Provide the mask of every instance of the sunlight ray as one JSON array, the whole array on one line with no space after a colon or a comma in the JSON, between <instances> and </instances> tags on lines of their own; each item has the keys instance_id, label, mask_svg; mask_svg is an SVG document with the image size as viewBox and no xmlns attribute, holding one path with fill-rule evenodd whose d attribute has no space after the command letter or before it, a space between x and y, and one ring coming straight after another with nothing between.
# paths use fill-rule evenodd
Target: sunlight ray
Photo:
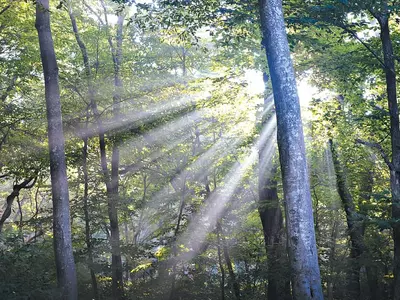
<instances>
[{"instance_id":1,"label":"sunlight ray","mask_svg":"<svg viewBox=\"0 0 400 300\"><path fill-rule=\"evenodd\" d=\"M186 128L188 123L191 122L196 124L200 122L204 116L204 110L196 110L198 111L191 112L182 116L178 119L150 131L125 143L120 149L121 153L121 157L127 157L131 156L130 149L142 149L146 147L162 146L164 148L151 152L146 158L148 162L152 162L166 155L180 144L184 142L188 142L193 136L190 130L183 131L178 138L171 138L175 133L183 128ZM136 162L124 168L122 174L139 171L143 167L145 163L141 162ZM201 131L208 129L207 128L212 124L208 123L200 124Z\"/></svg>"},{"instance_id":2,"label":"sunlight ray","mask_svg":"<svg viewBox=\"0 0 400 300\"><path fill-rule=\"evenodd\" d=\"M245 138L241 136L238 138L231 138L232 134L234 130L233 130L227 134L227 138L221 138L208 149L204 152L199 155L194 161L174 176L170 183L173 186L177 186L183 174L189 170L191 171L190 177L192 180L196 180L208 173L207 172L208 170L216 159L221 157L232 149L234 149ZM155 207L159 205L160 201L166 199L165 195L168 194L169 188L169 184L159 192L155 195L148 205L151 207ZM265 133L270 134L273 129L276 125L276 119L271 117L271 121L265 127ZM236 126L240 128L244 122L237 124Z\"/></svg>"},{"instance_id":3,"label":"sunlight ray","mask_svg":"<svg viewBox=\"0 0 400 300\"><path fill-rule=\"evenodd\" d=\"M266 105L263 111L262 116L262 117L266 117L264 116L269 112L270 112L274 105L274 102L273 101L269 101Z\"/></svg>"},{"instance_id":4,"label":"sunlight ray","mask_svg":"<svg viewBox=\"0 0 400 300\"><path fill-rule=\"evenodd\" d=\"M146 205L143 209L146 211L146 219L151 220L152 218L153 210L159 208L161 201L165 206L172 202L174 198L169 199L170 193L170 185L179 185L179 181L185 171L191 170L190 179L194 181L198 180L203 176L210 173L210 170L215 161L233 150L238 151L238 147L245 137L241 136L231 139L234 129L227 133L227 137L221 138L182 171L175 175L171 182L162 188ZM154 224L150 222L147 226L147 236L149 236L156 231L161 223L165 222L168 216L164 216L158 219L158 224ZM276 120L271 117L271 124L267 124L265 128L265 135L271 134L271 132L276 125ZM237 125L240 127L241 123Z\"/></svg>"},{"instance_id":5,"label":"sunlight ray","mask_svg":"<svg viewBox=\"0 0 400 300\"><path fill-rule=\"evenodd\" d=\"M203 110L195 110L197 111L190 112L179 117L179 118L151 130L151 131L143 133L140 137L135 137L131 139L126 141L120 148L121 156L128 154L132 148L139 149L144 147L148 147L165 145L168 143L175 143L175 140L177 140L177 142L182 141L190 136L191 131L184 131L182 139L172 139L171 136L182 130L184 128L191 122L196 123L200 122L203 117Z\"/></svg>"},{"instance_id":6,"label":"sunlight ray","mask_svg":"<svg viewBox=\"0 0 400 300\"><path fill-rule=\"evenodd\" d=\"M243 139L243 138L230 139L226 138L222 138L213 145L190 164L173 177L172 180L153 196L151 200L142 208L145 216L144 220L149 220L147 226L144 226L147 232L147 236L151 236L158 228L160 224L164 223L168 217L167 215L159 217L157 224L151 223L153 211L159 209L161 203L165 206L173 202L175 198L171 198L170 187L173 186L179 186L181 177L190 170L198 170L191 174L191 179L198 178L207 173L204 169L209 169L215 160L221 157L226 152L236 148Z\"/></svg>"},{"instance_id":7,"label":"sunlight ray","mask_svg":"<svg viewBox=\"0 0 400 300\"><path fill-rule=\"evenodd\" d=\"M213 162L213 161L219 157L225 152L235 148L240 142L243 139L239 138L233 139L234 140L229 139L229 143L227 143L228 139L222 138L213 145L203 153L195 160L174 176L170 183L173 186L178 184L184 172L188 172L189 169L193 172L191 175L192 178L204 174L204 169L207 169ZM153 199L153 200L150 202L154 204L149 207L155 207L159 205L159 201L165 198L165 194L169 191L169 185L161 190Z\"/></svg>"},{"instance_id":8,"label":"sunlight ray","mask_svg":"<svg viewBox=\"0 0 400 300\"><path fill-rule=\"evenodd\" d=\"M260 135L257 139L254 146L251 148L250 153L243 162L237 162L228 173L226 176L226 183L223 188L213 192L207 201L207 203L200 213L195 216L189 225L184 235L178 240L178 244L189 245L192 251L184 253L181 258L186 261L194 257L205 239L207 234L214 228L223 211L225 205L229 202L237 187L240 183L243 177L248 170L257 160L259 153L259 149L266 143L272 132L276 127L276 119L274 116L267 125L263 129ZM273 145L273 138L269 143Z\"/></svg>"},{"instance_id":9,"label":"sunlight ray","mask_svg":"<svg viewBox=\"0 0 400 300\"><path fill-rule=\"evenodd\" d=\"M205 174L209 174L213 164L216 159L221 157L233 149L236 151L240 150L237 147L244 138L242 137L233 140L233 141L227 138L220 138L215 144L184 170L173 178L171 182L171 185L175 185L179 184L179 179L186 170L196 170L198 171L191 174L191 179L197 180ZM167 184L161 191L157 193L145 207L147 217L151 219L152 209L155 209L159 207L161 201L167 202L166 204L170 203L173 199L165 201L168 199L170 185ZM272 134L272 140L266 149L267 153L271 156L273 155L268 153L273 149L275 142L274 137L276 140L276 119L274 115L265 125L262 131L261 136L258 140L267 140ZM148 230L150 236L159 227L152 224L148 225L154 229ZM257 149L262 146L258 141L253 149ZM167 217L165 216L158 220L163 223ZM236 172L230 172L225 178L230 178L230 174L234 174Z\"/></svg>"},{"instance_id":10,"label":"sunlight ray","mask_svg":"<svg viewBox=\"0 0 400 300\"><path fill-rule=\"evenodd\" d=\"M267 145L264 149L260 150L260 163L259 168L260 170L264 170L264 176L268 174L269 173L272 166L271 162L273 161L274 156L277 152L277 147L276 143L277 137L277 131L275 126L273 134L272 133Z\"/></svg>"},{"instance_id":11,"label":"sunlight ray","mask_svg":"<svg viewBox=\"0 0 400 300\"><path fill-rule=\"evenodd\" d=\"M207 92L200 92L193 95L186 95L177 99L170 99L159 104L155 105L150 109L137 112L133 110L128 112L125 112L121 118L117 122L113 119L103 120L102 124L104 132L107 132L113 130L119 130L119 129L131 126L135 123L142 122L146 124L157 120L168 115L187 109L194 105L199 100L205 99L209 96ZM77 133L80 136L85 136L89 137L95 135L97 131L97 125L93 125L88 128L79 130Z\"/></svg>"}]
</instances>

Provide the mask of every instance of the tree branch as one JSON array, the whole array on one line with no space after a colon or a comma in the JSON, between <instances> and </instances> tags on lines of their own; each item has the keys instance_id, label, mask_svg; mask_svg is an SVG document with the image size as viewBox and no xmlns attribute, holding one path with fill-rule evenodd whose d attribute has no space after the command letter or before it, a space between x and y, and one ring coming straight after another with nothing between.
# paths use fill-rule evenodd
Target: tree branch
<instances>
[{"instance_id":1,"label":"tree branch","mask_svg":"<svg viewBox=\"0 0 400 300\"><path fill-rule=\"evenodd\" d=\"M381 22L381 16L379 15L370 8L369 10L368 8L368 10L373 17L379 21L377 22Z\"/></svg>"},{"instance_id":2,"label":"tree branch","mask_svg":"<svg viewBox=\"0 0 400 300\"><path fill-rule=\"evenodd\" d=\"M7 11L11 6L11 4L9 4L3 8L0 12L0 16L1 15Z\"/></svg>"},{"instance_id":3,"label":"tree branch","mask_svg":"<svg viewBox=\"0 0 400 300\"><path fill-rule=\"evenodd\" d=\"M84 6L95 16L96 16L97 19L99 23L103 26L105 25L103 20L101 18L99 14L89 5L84 1L83 2Z\"/></svg>"},{"instance_id":4,"label":"tree branch","mask_svg":"<svg viewBox=\"0 0 400 300\"><path fill-rule=\"evenodd\" d=\"M356 39L373 55L378 61L384 70L388 69L387 68L385 63L384 62L374 50L359 37L355 31L349 28L345 25L342 24L338 26L348 33Z\"/></svg>"},{"instance_id":5,"label":"tree branch","mask_svg":"<svg viewBox=\"0 0 400 300\"><path fill-rule=\"evenodd\" d=\"M21 189L27 189L32 188L35 183L36 183L37 177L30 177L22 182L21 184L16 184L13 186L13 190L11 194L7 197L6 202L6 207L3 214L0 219L0 233L5 222L11 214L11 209L14 199L18 197Z\"/></svg>"},{"instance_id":6,"label":"tree branch","mask_svg":"<svg viewBox=\"0 0 400 300\"><path fill-rule=\"evenodd\" d=\"M388 166L390 170L394 170L394 167L390 160L388 156L385 152L381 145L378 143L365 141L360 139L355 139L356 143L360 144L373 148L377 149L385 162Z\"/></svg>"},{"instance_id":7,"label":"tree branch","mask_svg":"<svg viewBox=\"0 0 400 300\"><path fill-rule=\"evenodd\" d=\"M15 74L11 81L9 85L7 87L5 92L1 95L0 100L1 102L5 102L5 101L7 98L9 94L14 88L17 77Z\"/></svg>"}]
</instances>

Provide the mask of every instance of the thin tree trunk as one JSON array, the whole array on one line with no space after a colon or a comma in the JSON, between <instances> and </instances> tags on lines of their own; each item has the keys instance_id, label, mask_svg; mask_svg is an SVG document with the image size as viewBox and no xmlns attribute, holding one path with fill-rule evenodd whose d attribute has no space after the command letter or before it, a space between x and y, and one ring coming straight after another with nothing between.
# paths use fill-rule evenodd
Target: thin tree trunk
<instances>
[{"instance_id":1,"label":"thin tree trunk","mask_svg":"<svg viewBox=\"0 0 400 300\"><path fill-rule=\"evenodd\" d=\"M221 226L219 226L219 221L216 226L217 241L217 245L218 261L221 273L220 288L221 296L221 300L225 300L225 280L226 276L225 273L225 269L222 260L222 255L223 249L221 252L221 248L223 248L223 242L222 237ZM210 182L209 181L207 175L205 178L205 199L208 199L211 194ZM216 174L216 170L214 167L213 172L213 187L215 191L217 184ZM216 140L215 131L213 134L213 141L215 145Z\"/></svg>"},{"instance_id":2,"label":"thin tree trunk","mask_svg":"<svg viewBox=\"0 0 400 300\"><path fill-rule=\"evenodd\" d=\"M220 289L221 293L221 300L225 300L225 271L222 260L221 245L222 244L221 239L221 234L217 229L217 241L218 259L219 265L221 273Z\"/></svg>"},{"instance_id":3,"label":"thin tree trunk","mask_svg":"<svg viewBox=\"0 0 400 300\"><path fill-rule=\"evenodd\" d=\"M288 266L287 251L284 241L284 233L283 218L278 196L276 177L278 169L277 165L273 161L274 155L265 152L266 145L263 145L259 151L258 193L258 209L263 229L265 249L266 249L268 270L268 278L267 295L268 299L291 299L290 287L289 270L285 267ZM263 113L262 125L265 126L270 118L274 115L273 111ZM265 96L264 101L264 110L269 107L274 98ZM264 71L263 75L264 85L267 86L268 76Z\"/></svg>"},{"instance_id":4,"label":"thin tree trunk","mask_svg":"<svg viewBox=\"0 0 400 300\"><path fill-rule=\"evenodd\" d=\"M53 220L54 245L58 284L61 299L73 300L77 299L77 281L72 247L70 217L68 182L67 176L63 130L59 87L58 78L58 69L50 26L49 0L36 0L36 21L35 25L38 32L41 57L43 67L45 86L45 93L47 112L51 180L52 184Z\"/></svg>"},{"instance_id":5,"label":"thin tree trunk","mask_svg":"<svg viewBox=\"0 0 400 300\"><path fill-rule=\"evenodd\" d=\"M183 214L183 210L185 205L186 191L186 178L185 178L182 185L181 190L181 199L180 203L179 208L178 218L174 233L174 238L175 240L173 246L173 256L174 256L173 260L172 273L172 278L170 294L169 298L170 300L174 300L175 298L176 273L176 263L177 252L176 241L180 228Z\"/></svg>"},{"instance_id":6,"label":"thin tree trunk","mask_svg":"<svg viewBox=\"0 0 400 300\"><path fill-rule=\"evenodd\" d=\"M293 292L293 296L297 300L323 299L315 236L311 197L301 117L295 77L288 44L281 0L260 0L261 25L263 34L263 43L266 51L272 82L277 119L277 138L280 157L284 196L284 200L286 204L286 223Z\"/></svg>"},{"instance_id":7,"label":"thin tree trunk","mask_svg":"<svg viewBox=\"0 0 400 300\"><path fill-rule=\"evenodd\" d=\"M369 290L370 300L376 300L380 299L380 287L378 281L378 277L377 268L373 260L373 256L366 245L366 251L369 255L369 259L365 266ZM374 181L374 171L369 169L364 172L361 190L361 197L366 203L370 203L373 191ZM366 216L367 212L362 210L360 211ZM373 157L372 160L373 164L375 164L375 160ZM363 228L363 235L365 235L365 228Z\"/></svg>"},{"instance_id":8,"label":"thin tree trunk","mask_svg":"<svg viewBox=\"0 0 400 300\"><path fill-rule=\"evenodd\" d=\"M277 166L274 166L270 176L265 176L265 172L260 169L259 176L259 213L263 229L265 246L267 254L268 276L268 286L267 295L268 299L291 299L290 290L290 284L288 275L288 271L285 267L288 263L286 256L286 249L283 236L284 234L283 219L282 212L280 207L277 189L277 181L274 179L277 173ZM264 165L262 163L263 159L260 156L260 165Z\"/></svg>"},{"instance_id":9,"label":"thin tree trunk","mask_svg":"<svg viewBox=\"0 0 400 300\"><path fill-rule=\"evenodd\" d=\"M19 216L20 216L18 224L19 237L20 237L22 242L24 242L23 231L23 217L22 204L19 198L19 196L17 196L17 201Z\"/></svg>"},{"instance_id":10,"label":"thin tree trunk","mask_svg":"<svg viewBox=\"0 0 400 300\"><path fill-rule=\"evenodd\" d=\"M112 254L113 287L114 294L117 299L122 299L124 294L123 287L123 272L120 245L120 237L118 217L119 189L119 170L120 156L117 136L113 136L113 143L111 163L111 187L109 192L108 203L111 236ZM118 17L117 26L117 35L116 39L117 43L116 49L112 49L113 53L112 55L114 64L114 88L113 107L114 121L118 120L120 116L120 106L122 86L122 82L120 72L122 56L122 34L124 17L121 13Z\"/></svg>"},{"instance_id":11,"label":"thin tree trunk","mask_svg":"<svg viewBox=\"0 0 400 300\"><path fill-rule=\"evenodd\" d=\"M123 272L120 245L120 239L117 208L119 195L119 151L117 143L114 138L111 163L111 176L108 168L106 148L105 133L100 117L95 99L95 92L93 86L91 69L86 47L80 36L77 26L76 21L71 8L70 9L70 17L74 33L78 44L80 48L83 59L88 82L89 96L93 112L97 123L99 135L99 142L101 165L102 170L107 192L108 204L108 211L110 222L110 240L112 252L112 285L113 297L116 299L124 299L123 278ZM113 108L115 120L119 114L120 106L120 91L122 88L122 82L120 78L120 71L122 44L122 37L123 15L118 16L117 43L117 48L115 50L110 36L108 38L111 48L114 67L114 80L115 90L113 100Z\"/></svg>"},{"instance_id":12,"label":"thin tree trunk","mask_svg":"<svg viewBox=\"0 0 400 300\"><path fill-rule=\"evenodd\" d=\"M336 175L337 190L342 202L346 215L348 229L348 233L350 237L351 247L350 251L351 269L349 276L347 292L348 292L348 299L360 299L360 267L361 269L360 260L360 256L364 253L365 249L363 234L363 224L361 219L355 209L355 205L351 194L347 185L346 174L339 160L338 154L332 140L329 140L329 144L332 155L333 163Z\"/></svg>"},{"instance_id":13,"label":"thin tree trunk","mask_svg":"<svg viewBox=\"0 0 400 300\"><path fill-rule=\"evenodd\" d=\"M187 73L186 58L186 50L184 46L182 46L182 69L183 77L187 77Z\"/></svg>"},{"instance_id":14,"label":"thin tree trunk","mask_svg":"<svg viewBox=\"0 0 400 300\"><path fill-rule=\"evenodd\" d=\"M84 144L82 149L83 155L82 167L83 171L84 179L84 189L83 206L85 221L85 239L87 247L88 252L89 266L92 283L93 295L95 300L99 300L99 296L96 276L93 268L94 264L93 255L93 247L91 239L89 210L88 199L89 181L87 164L88 152L88 137L85 136L83 139ZM88 127L89 117L89 113L88 108L86 119L86 130Z\"/></svg>"},{"instance_id":15,"label":"thin tree trunk","mask_svg":"<svg viewBox=\"0 0 400 300\"><path fill-rule=\"evenodd\" d=\"M318 245L320 232L319 217L319 198L316 191L315 186L313 189L313 193L315 201L315 206L313 210L314 212L314 216L315 228L317 245Z\"/></svg>"},{"instance_id":16,"label":"thin tree trunk","mask_svg":"<svg viewBox=\"0 0 400 300\"><path fill-rule=\"evenodd\" d=\"M94 299L96 300L99 299L98 287L97 286L97 281L93 267L94 263L93 258L93 249L91 241L90 226L90 222L88 206L88 183L89 183L87 167L88 145L88 137L86 133L88 128L89 116L89 112L87 109L86 122L86 131L83 137L84 146L82 150L83 152L83 160L82 164L84 177L84 196L83 200L84 204L83 206L85 219L85 239L88 251L89 267L91 276ZM69 14L74 34L78 45L81 51L82 57L83 58L86 76L87 78L90 102L93 107L94 100L94 91L93 87L91 69L86 47L80 36L77 25L76 20L71 7L69 8Z\"/></svg>"},{"instance_id":17,"label":"thin tree trunk","mask_svg":"<svg viewBox=\"0 0 400 300\"><path fill-rule=\"evenodd\" d=\"M333 300L334 298L334 283L332 279L334 278L333 274L335 268L334 268L336 260L336 243L338 232L337 228L339 223L334 216L333 226L332 227L331 238L330 242L331 242L329 262L329 268L330 274L327 280L327 292L328 298L329 300Z\"/></svg>"},{"instance_id":18,"label":"thin tree trunk","mask_svg":"<svg viewBox=\"0 0 400 300\"><path fill-rule=\"evenodd\" d=\"M234 293L237 300L241 300L240 291L240 286L236 278L236 276L233 269L228 247L225 238L223 234L222 228L221 221L218 221L216 225L217 232L219 232L221 236L221 240L224 257L225 261L227 265L229 275L231 280Z\"/></svg>"}]
</instances>

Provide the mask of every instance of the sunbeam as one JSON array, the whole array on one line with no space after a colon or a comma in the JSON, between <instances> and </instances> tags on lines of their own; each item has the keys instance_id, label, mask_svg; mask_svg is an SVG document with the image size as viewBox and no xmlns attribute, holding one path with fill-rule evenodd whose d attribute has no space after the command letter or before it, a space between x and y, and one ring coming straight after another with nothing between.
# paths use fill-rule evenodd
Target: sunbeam
<instances>
[{"instance_id":1,"label":"sunbeam","mask_svg":"<svg viewBox=\"0 0 400 300\"><path fill-rule=\"evenodd\" d=\"M273 94L269 95L265 101L266 105L265 103L264 109L262 114L262 118L264 118L268 112L270 112L274 105L273 96Z\"/></svg>"},{"instance_id":2,"label":"sunbeam","mask_svg":"<svg viewBox=\"0 0 400 300\"><path fill-rule=\"evenodd\" d=\"M105 133L114 130L124 129L125 130L130 127L136 126L153 122L163 117L189 109L195 105L197 101L205 99L209 96L208 92L200 92L193 95L187 95L173 100L169 99L166 101L151 107L151 109L140 111L133 111L124 112L121 118L117 120L113 118L102 121L103 130ZM77 131L76 134L83 137L90 137L96 135L98 130L97 125L92 125L87 128L83 128Z\"/></svg>"},{"instance_id":3,"label":"sunbeam","mask_svg":"<svg viewBox=\"0 0 400 300\"><path fill-rule=\"evenodd\" d=\"M151 223L153 210L157 210L161 205L166 206L173 202L174 198L170 196L170 186L178 186L179 188L181 178L185 175L189 176L190 171L190 179L196 180L208 173L208 170L215 161L223 156L223 154L233 150L238 150L236 148L243 139L239 138L234 139L230 138L222 138L213 145L190 164L189 164L182 170L172 178L170 182L166 185L158 192L152 198L142 209L145 211L145 220L149 220L149 224L145 226L148 233L146 236L151 236L158 228L158 224L164 223L168 216L160 216L157 220L157 224Z\"/></svg>"},{"instance_id":4,"label":"sunbeam","mask_svg":"<svg viewBox=\"0 0 400 300\"><path fill-rule=\"evenodd\" d=\"M241 138L236 138L232 139L228 138L222 138L219 140L196 159L190 164L186 166L177 174L173 178L169 183L173 186L179 184L180 179L183 173L190 170L191 174L191 178L197 178L205 173L204 169L208 169L212 165L214 161L220 157L225 153L235 148L242 140ZM160 204L160 200L165 200L165 196L169 189L169 185L163 188L159 193L157 193L149 203L149 207L156 207Z\"/></svg>"},{"instance_id":5,"label":"sunbeam","mask_svg":"<svg viewBox=\"0 0 400 300\"><path fill-rule=\"evenodd\" d=\"M226 183L223 188L214 191L206 201L206 206L193 218L188 227L185 234L178 240L178 244L189 245L192 251L184 253L181 258L186 261L191 259L196 255L199 248L205 239L206 236L215 226L222 213L225 206L229 201L246 172L248 171L249 167L253 165L257 159L259 154L259 149L261 149L276 128L276 118L272 117L262 131L260 135L257 139L254 146L250 149L250 154L245 158L243 162L237 162L224 178ZM264 149L268 150L272 150L276 138L272 138L269 142L269 146Z\"/></svg>"},{"instance_id":6,"label":"sunbeam","mask_svg":"<svg viewBox=\"0 0 400 300\"><path fill-rule=\"evenodd\" d=\"M158 127L144 134L139 137L135 137L127 141L120 147L121 157L130 157L132 149L142 149L145 147L163 146L164 148L150 153L147 159L151 162L156 160L175 148L179 144L187 141L193 137L190 130L181 130L186 127L190 123L197 124L203 119L205 111L201 109L186 114L173 121ZM131 165L125 167L123 173L127 173L129 171L137 171L141 169L140 167L141 163L136 162ZM205 130L211 125L207 123L200 129ZM177 138L172 138L179 130L180 136Z\"/></svg>"},{"instance_id":7,"label":"sunbeam","mask_svg":"<svg viewBox=\"0 0 400 300\"><path fill-rule=\"evenodd\" d=\"M203 153L202 153L190 164L173 177L169 184L165 186L155 195L152 198L143 209L147 212L146 214L148 219L151 219L150 215L152 211L160 206L160 203L167 205L173 200L168 197L170 193L170 186L179 186L182 175L190 170L190 179L196 181L207 174L211 174L211 169L215 161L233 150L236 152L240 149L236 147L246 138L242 136L233 138L235 129L240 128L242 123L239 123L236 127L226 134L226 137L221 138L215 142L212 146ZM276 119L274 114L264 126L259 139L266 140L270 137L273 139L277 139L274 133L276 130ZM271 141L266 148L267 154L273 156L270 154L274 145L274 140ZM148 225L154 229L152 230L147 230L149 235L157 229L154 223ZM262 145L257 141L254 149L258 149ZM167 217L165 216L160 218L158 223L162 223ZM231 178L229 174L225 178ZM236 172L230 172L233 174Z\"/></svg>"}]
</instances>

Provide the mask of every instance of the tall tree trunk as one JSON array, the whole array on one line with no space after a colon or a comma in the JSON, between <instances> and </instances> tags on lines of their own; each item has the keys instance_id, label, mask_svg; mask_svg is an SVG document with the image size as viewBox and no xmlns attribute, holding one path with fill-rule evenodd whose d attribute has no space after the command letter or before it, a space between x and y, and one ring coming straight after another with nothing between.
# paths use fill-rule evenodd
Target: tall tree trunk
<instances>
[{"instance_id":1,"label":"tall tree trunk","mask_svg":"<svg viewBox=\"0 0 400 300\"><path fill-rule=\"evenodd\" d=\"M110 223L110 239L112 255L112 292L115 299L124 299L123 278L123 272L120 245L120 239L118 219L118 210L117 210L119 194L119 154L118 143L115 137L113 139L113 145L111 163L111 175L108 166L106 148L105 134L95 98L95 93L92 80L92 74L86 47L80 36L72 8L70 8L69 13L76 40L80 48L84 63L86 76L87 76L90 101L95 118L97 123L99 135L99 142L101 166L106 187L108 203L108 211ZM115 49L109 31L108 34L108 39L111 49L114 68L114 85L115 87L113 101L113 112L116 121L120 113L120 97L122 86L122 81L120 77L120 70L122 55L122 43L123 15L119 15L117 25L117 45ZM104 8L106 17L106 25L108 29L107 12ZM105 9L104 2L101 3Z\"/></svg>"},{"instance_id":2,"label":"tall tree trunk","mask_svg":"<svg viewBox=\"0 0 400 300\"><path fill-rule=\"evenodd\" d=\"M394 288L394 300L400 300L400 214L400 140L399 115L397 99L395 62L393 52L393 48L390 34L389 23L389 13L386 1L384 1L384 12L380 15L376 16L380 26L380 35L384 57L388 104L390 117L390 131L391 137L392 159L390 167L390 180L392 199L392 216L393 220L394 258L393 270L394 276L393 288Z\"/></svg>"},{"instance_id":3,"label":"tall tree trunk","mask_svg":"<svg viewBox=\"0 0 400 300\"><path fill-rule=\"evenodd\" d=\"M82 151L83 156L83 160L82 164L84 179L84 188L83 207L85 219L85 239L87 247L88 252L89 266L91 277L92 282L93 294L95 300L99 299L98 289L97 285L97 281L93 267L94 263L93 258L93 248L91 240L90 226L90 222L88 204L88 188L89 182L87 166L88 148L88 138L87 133L89 118L89 107L86 114L86 130L83 136L83 140L84 144ZM89 95L89 99L92 107L94 100L94 92L92 80L92 74L88 55L86 47L80 36L75 17L72 10L72 6L69 9L69 14L74 34L78 45L81 51L82 56L88 85Z\"/></svg>"},{"instance_id":4,"label":"tall tree trunk","mask_svg":"<svg viewBox=\"0 0 400 300\"><path fill-rule=\"evenodd\" d=\"M382 46L382 50L384 58L384 69L386 80L386 86L388 106L389 110L390 122L391 150L392 150L391 161L384 155L385 162L387 163L390 170L390 183L392 198L392 222L394 246L394 252L393 271L394 275L393 288L393 299L400 300L400 212L400 141L399 114L397 98L396 70L395 65L395 60L389 25L390 11L387 1L381 1L381 7L377 11L370 9L370 13L376 18L380 26L380 37Z\"/></svg>"},{"instance_id":5,"label":"tall tree trunk","mask_svg":"<svg viewBox=\"0 0 400 300\"><path fill-rule=\"evenodd\" d=\"M284 198L286 205L286 223L291 271L293 295L296 300L311 299L323 299L315 236L311 197L301 117L295 77L288 44L281 0L260 0L260 12L264 46L266 51L272 82L277 119L277 136L283 184Z\"/></svg>"},{"instance_id":6,"label":"tall tree trunk","mask_svg":"<svg viewBox=\"0 0 400 300\"><path fill-rule=\"evenodd\" d=\"M282 211L280 207L277 189L277 183L275 179L277 172L277 166L274 166L270 175L266 176L264 170L259 170L259 213L263 229L265 246L267 254L268 276L268 282L267 299L291 299L290 290L290 282L288 278L288 271L285 267L288 262L286 258L286 249L283 236L284 232ZM260 157L260 165L264 165L262 157Z\"/></svg>"},{"instance_id":7,"label":"tall tree trunk","mask_svg":"<svg viewBox=\"0 0 400 300\"><path fill-rule=\"evenodd\" d=\"M360 267L361 269L360 260L360 256L364 253L365 249L363 234L363 225L362 220L356 210L353 198L347 185L346 174L339 160L338 154L332 140L330 138L329 144L332 155L333 164L336 175L337 190L342 202L346 215L348 229L348 233L350 237L351 247L350 251L351 269L349 276L347 292L348 292L348 299L360 299Z\"/></svg>"},{"instance_id":8,"label":"tall tree trunk","mask_svg":"<svg viewBox=\"0 0 400 300\"><path fill-rule=\"evenodd\" d=\"M113 287L113 293L117 299L122 299L124 294L123 287L123 273L120 243L120 237L118 217L119 189L119 167L120 159L118 135L113 135L113 143L111 163L111 184L110 189L108 192L108 209L109 213L111 237L112 257ZM121 13L118 17L117 26L117 34L116 39L117 43L116 48L112 48L112 54L114 66L114 88L113 107L114 121L118 120L120 116L120 106L122 87L122 83L120 71L122 56L122 34L124 17Z\"/></svg>"},{"instance_id":9,"label":"tall tree trunk","mask_svg":"<svg viewBox=\"0 0 400 300\"><path fill-rule=\"evenodd\" d=\"M83 139L84 144L82 150L83 158L82 165L84 180L84 187L83 206L85 222L85 240L87 248L88 253L89 267L91 277L94 300L98 300L99 296L96 276L93 268L94 264L93 255L93 248L91 236L90 222L88 198L89 198L89 180L87 164L88 152L88 137L85 136ZM89 116L89 109L88 107L86 118L86 129L88 128Z\"/></svg>"},{"instance_id":10,"label":"tall tree trunk","mask_svg":"<svg viewBox=\"0 0 400 300\"><path fill-rule=\"evenodd\" d=\"M61 293L60 298L70 300L77 299L77 281L72 247L70 218L69 197L64 141L64 137L62 121L59 84L58 81L58 69L51 31L50 23L49 0L36 0L36 21L35 25L38 32L41 57L43 68L45 84L45 93L47 112L51 180L52 184L53 221L54 244L58 285Z\"/></svg>"},{"instance_id":11,"label":"tall tree trunk","mask_svg":"<svg viewBox=\"0 0 400 300\"><path fill-rule=\"evenodd\" d=\"M336 242L338 234L338 225L341 223L334 217L333 216L333 221L330 241L331 245L329 253L329 273L330 273L327 280L327 295L329 300L333 300L334 298L334 274L336 258Z\"/></svg>"},{"instance_id":12,"label":"tall tree trunk","mask_svg":"<svg viewBox=\"0 0 400 300\"><path fill-rule=\"evenodd\" d=\"M183 77L187 77L187 71L186 60L186 56L187 52L184 46L182 46L182 73Z\"/></svg>"}]
</instances>

